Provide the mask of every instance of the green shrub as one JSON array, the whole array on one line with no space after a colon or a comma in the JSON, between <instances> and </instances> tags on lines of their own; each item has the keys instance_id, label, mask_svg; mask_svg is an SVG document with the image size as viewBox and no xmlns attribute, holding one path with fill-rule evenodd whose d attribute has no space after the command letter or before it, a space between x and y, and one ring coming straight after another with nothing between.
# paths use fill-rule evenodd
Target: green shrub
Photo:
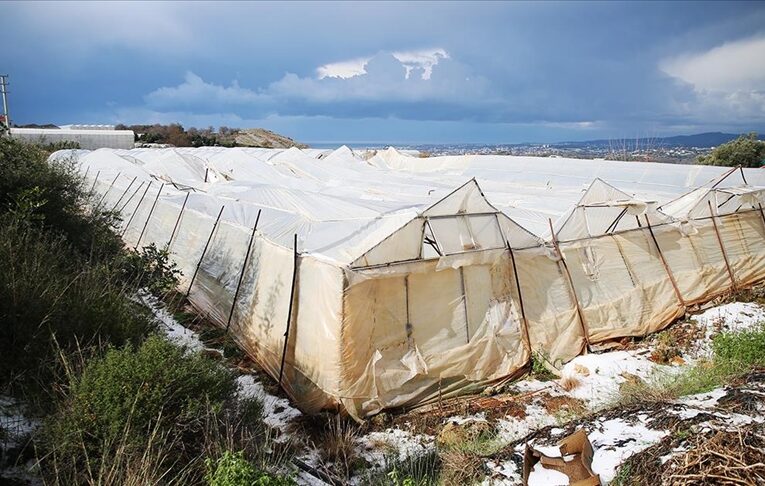
<instances>
[{"instance_id":1,"label":"green shrub","mask_svg":"<svg viewBox=\"0 0 765 486\"><path fill-rule=\"evenodd\" d=\"M38 147L3 139L0 143L0 386L14 384L13 392L46 387L51 381L59 353L111 345L119 347L127 343L138 344L156 327L152 314L134 300L134 293L141 287L160 295L176 284L179 273L166 252L151 245L138 252L124 249L121 240L114 230L115 214L89 208L90 198L71 160L48 163L46 152Z\"/></svg>"},{"instance_id":2,"label":"green shrub","mask_svg":"<svg viewBox=\"0 0 765 486\"><path fill-rule=\"evenodd\" d=\"M180 442L173 451L165 451L167 461L178 461L179 457L192 457L201 453L204 447L202 439L209 421L221 414L227 401L233 397L236 386L231 374L215 362L199 354L191 354L158 336L151 336L138 347L128 345L120 349L110 349L103 356L90 359L79 376L73 376L66 396L60 404L58 412L44 425L43 449L56 452L59 469L76 470L98 469L101 457L118 445L126 450L126 455L142 448L152 434L170 434Z\"/></svg>"},{"instance_id":3,"label":"green shrub","mask_svg":"<svg viewBox=\"0 0 765 486\"><path fill-rule=\"evenodd\" d=\"M714 337L712 342L715 358L720 365L727 365L733 370L738 370L745 369L752 366L761 366L765 365L765 325L761 324L756 327L748 330L721 333Z\"/></svg>"},{"instance_id":4,"label":"green shrub","mask_svg":"<svg viewBox=\"0 0 765 486\"><path fill-rule=\"evenodd\" d=\"M225 402L235 392L235 383L230 373L208 358L197 354L188 354L181 348L158 336L151 336L138 348L129 345L121 349L111 349L101 358L91 360L71 388L71 421L85 420L92 435L107 437L121 433L131 420L131 427L135 435L145 436L151 428L154 420L166 425L198 428L197 419L205 413L208 406L215 411L220 410Z\"/></svg>"},{"instance_id":5,"label":"green shrub","mask_svg":"<svg viewBox=\"0 0 765 486\"><path fill-rule=\"evenodd\" d=\"M656 373L647 381L639 380L622 384L619 400L622 405L644 402L662 402L709 391L723 385L732 378L755 366L765 366L765 325L761 324L752 329L718 334L712 339L713 359L698 362L693 366L678 373Z\"/></svg>"},{"instance_id":6,"label":"green shrub","mask_svg":"<svg viewBox=\"0 0 765 486\"><path fill-rule=\"evenodd\" d=\"M538 352L534 352L531 356L531 376L540 381L549 381L554 379L557 377L548 368L546 364L548 360L544 355Z\"/></svg>"},{"instance_id":7,"label":"green shrub","mask_svg":"<svg viewBox=\"0 0 765 486\"><path fill-rule=\"evenodd\" d=\"M122 242L114 231L117 215L111 211L87 209L91 199L73 160L61 160L55 163L47 163L48 152L37 146L23 143L3 137L0 141L0 214L23 212L23 220L36 222L48 230L61 234L80 254L92 259L112 258L122 250Z\"/></svg>"},{"instance_id":8,"label":"green shrub","mask_svg":"<svg viewBox=\"0 0 765 486\"><path fill-rule=\"evenodd\" d=\"M0 384L20 383L24 387L48 384L52 365L57 361L57 350L53 343L54 337L62 351L67 352L75 349L111 343L118 346L128 343L139 343L156 325L153 316L131 298L133 290L127 287L114 267L106 262L84 262L63 236L7 215L0 218Z\"/></svg>"},{"instance_id":9,"label":"green shrub","mask_svg":"<svg viewBox=\"0 0 765 486\"><path fill-rule=\"evenodd\" d=\"M253 464L245 459L243 451L233 453L229 451L225 451L221 457L214 461L209 458L205 461L207 472L205 476L205 481L211 486L291 486L297 484L289 477L274 475L258 470Z\"/></svg>"},{"instance_id":10,"label":"green shrub","mask_svg":"<svg viewBox=\"0 0 765 486\"><path fill-rule=\"evenodd\" d=\"M765 141L759 140L757 134L753 132L748 134L740 136L736 139L716 147L709 155L699 157L697 161L699 164L721 166L735 166L740 165L744 167L759 168L765 163Z\"/></svg>"},{"instance_id":11,"label":"green shrub","mask_svg":"<svg viewBox=\"0 0 765 486\"><path fill-rule=\"evenodd\" d=\"M162 296L177 287L180 274L176 264L170 260L170 255L168 249L160 249L153 243L137 251L127 251L119 258L118 263L123 279L137 289L145 289L157 296Z\"/></svg>"}]
</instances>

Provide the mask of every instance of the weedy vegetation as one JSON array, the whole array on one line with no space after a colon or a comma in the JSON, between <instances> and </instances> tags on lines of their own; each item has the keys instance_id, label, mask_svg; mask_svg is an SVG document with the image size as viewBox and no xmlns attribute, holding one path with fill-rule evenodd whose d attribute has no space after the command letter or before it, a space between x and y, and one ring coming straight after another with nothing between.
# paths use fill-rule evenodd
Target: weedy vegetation
<instances>
[{"instance_id":1,"label":"weedy vegetation","mask_svg":"<svg viewBox=\"0 0 765 486\"><path fill-rule=\"evenodd\" d=\"M679 373L657 373L646 381L638 380L627 382L622 386L620 403L624 405L643 402L660 402L677 399L679 397L706 392L718 387L756 367L765 366L765 322L747 330L724 332L713 337L712 342L713 356L709 359L703 360Z\"/></svg>"},{"instance_id":2,"label":"weedy vegetation","mask_svg":"<svg viewBox=\"0 0 765 486\"><path fill-rule=\"evenodd\" d=\"M282 485L295 484L286 472L291 452L290 442L276 443L262 419L263 404L257 399L239 400L234 374L218 362L178 347L159 335L154 315L135 298L140 291L162 297L176 287L180 275L166 250L152 245L136 250L125 248L116 230L120 215L100 205L82 179L73 163L65 160L48 163L49 152L43 147L24 144L0 136L0 384L3 394L25 402L27 415L42 423L14 457L2 456L23 463L32 457L36 476L46 485L143 485L147 484Z\"/></svg>"}]
</instances>

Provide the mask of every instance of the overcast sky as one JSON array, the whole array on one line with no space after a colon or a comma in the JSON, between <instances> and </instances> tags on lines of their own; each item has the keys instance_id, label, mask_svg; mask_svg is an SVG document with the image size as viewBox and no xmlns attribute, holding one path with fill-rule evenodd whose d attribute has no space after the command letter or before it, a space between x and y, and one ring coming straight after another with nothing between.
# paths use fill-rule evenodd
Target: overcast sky
<instances>
[{"instance_id":1,"label":"overcast sky","mask_svg":"<svg viewBox=\"0 0 765 486\"><path fill-rule=\"evenodd\" d=\"M187 126L266 127L307 142L490 143L652 137L708 131L765 131L765 3L756 3L492 3L118 3L0 3L0 72L10 74L10 111L15 123L181 123Z\"/></svg>"}]
</instances>

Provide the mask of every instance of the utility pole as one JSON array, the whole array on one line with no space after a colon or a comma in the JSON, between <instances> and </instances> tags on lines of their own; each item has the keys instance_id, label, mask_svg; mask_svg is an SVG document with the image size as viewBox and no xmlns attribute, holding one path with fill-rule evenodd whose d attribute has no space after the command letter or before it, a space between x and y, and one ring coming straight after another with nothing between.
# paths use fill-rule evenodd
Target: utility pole
<instances>
[{"instance_id":1,"label":"utility pole","mask_svg":"<svg viewBox=\"0 0 765 486\"><path fill-rule=\"evenodd\" d=\"M5 124L9 130L11 128L10 120L8 107L7 98L8 75L0 75L0 90L2 94L3 110Z\"/></svg>"}]
</instances>

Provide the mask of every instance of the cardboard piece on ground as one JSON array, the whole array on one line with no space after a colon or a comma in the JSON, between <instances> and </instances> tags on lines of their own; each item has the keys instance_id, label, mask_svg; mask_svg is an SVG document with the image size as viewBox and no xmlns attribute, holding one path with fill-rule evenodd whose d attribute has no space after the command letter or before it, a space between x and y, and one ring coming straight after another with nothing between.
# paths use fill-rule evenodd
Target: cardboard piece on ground
<instances>
[{"instance_id":1,"label":"cardboard piece on ground","mask_svg":"<svg viewBox=\"0 0 765 486\"><path fill-rule=\"evenodd\" d=\"M528 486L529 477L536 463L540 462L544 468L558 471L568 476L570 486L597 486L601 484L598 475L593 472L591 468L593 457L593 451L592 446L584 430L580 429L557 443L561 452L561 457L550 457L534 449L526 443L523 466L523 486Z\"/></svg>"}]
</instances>

